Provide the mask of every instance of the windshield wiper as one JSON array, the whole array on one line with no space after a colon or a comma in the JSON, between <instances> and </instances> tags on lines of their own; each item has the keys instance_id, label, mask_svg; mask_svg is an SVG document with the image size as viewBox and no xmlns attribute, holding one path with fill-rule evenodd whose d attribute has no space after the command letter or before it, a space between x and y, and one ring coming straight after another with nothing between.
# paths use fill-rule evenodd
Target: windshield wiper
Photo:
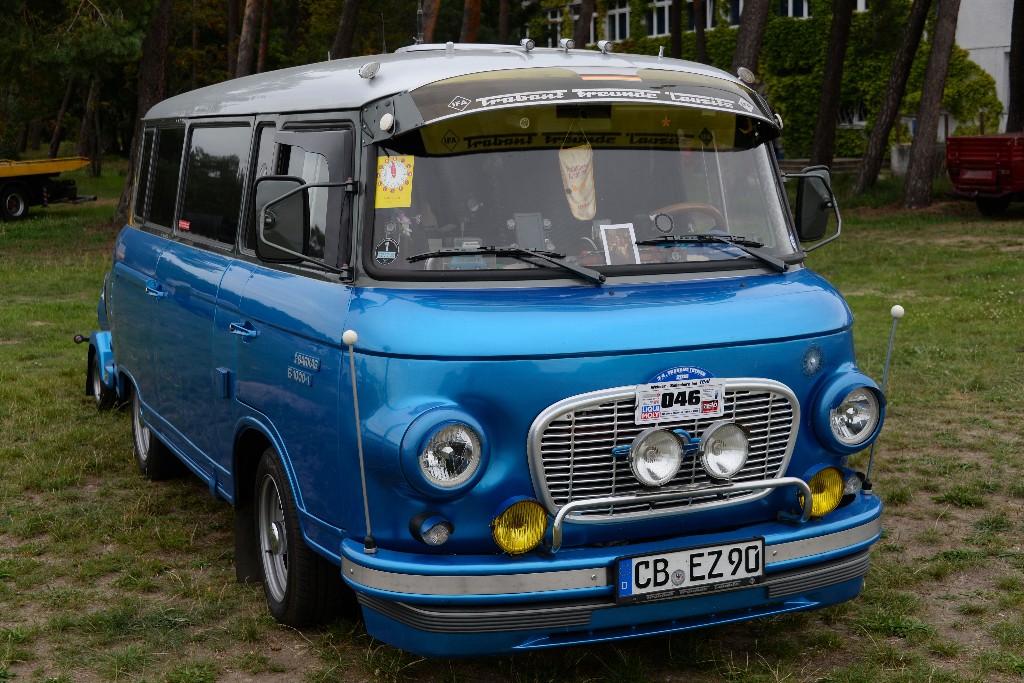
<instances>
[{"instance_id":1,"label":"windshield wiper","mask_svg":"<svg viewBox=\"0 0 1024 683\"><path fill-rule=\"evenodd\" d=\"M774 257L755 251L753 249L765 247L762 241L741 236L706 234L701 234L677 236L667 235L637 242L637 246L648 246L652 245L671 246L686 244L724 244L735 248L755 258L778 272L785 272L788 268L788 264Z\"/></svg>"},{"instance_id":2,"label":"windshield wiper","mask_svg":"<svg viewBox=\"0 0 1024 683\"><path fill-rule=\"evenodd\" d=\"M533 259L550 264L568 271L589 282L599 285L607 279L604 275L596 271L564 261L565 255L554 251L538 250L531 250L518 247L505 246L501 247L491 246L483 246L471 249L444 249L415 255L407 258L408 262L415 262L432 258L486 254L514 258L537 266Z\"/></svg>"}]
</instances>

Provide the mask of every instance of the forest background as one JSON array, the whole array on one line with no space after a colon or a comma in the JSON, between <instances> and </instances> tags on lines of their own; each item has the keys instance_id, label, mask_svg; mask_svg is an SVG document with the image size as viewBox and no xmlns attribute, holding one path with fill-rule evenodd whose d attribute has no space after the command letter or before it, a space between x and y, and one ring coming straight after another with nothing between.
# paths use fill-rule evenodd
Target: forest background
<instances>
[{"instance_id":1,"label":"forest background","mask_svg":"<svg viewBox=\"0 0 1024 683\"><path fill-rule=\"evenodd\" d=\"M412 44L417 34L417 0L3 0L8 9L0 14L0 72L7 75L0 83L0 158L18 158L49 146L53 157L61 139L76 140L78 154L99 158L104 153L128 157L140 101L140 67L146 42L162 46L152 33L164 31L160 83L144 85L152 101L242 75L352 55L370 55ZM810 18L778 17L777 2L766 2L773 9L766 18L756 71L770 100L786 124L782 141L787 157L810 157L836 14L853 0L810 0ZM872 0L869 11L852 13L835 106L836 136L831 156L857 156L864 152L911 9L912 0ZM591 0L572 8L563 0L545 0L523 3L506 0L425 1L427 41L515 43L528 35L544 46L560 37L573 37L581 10L594 12L596 40L606 38L608 8L615 0ZM712 5L710 26L696 26L703 0L673 3L682 8L682 22L698 30L679 30L676 36L647 37L646 24L655 8L647 0L630 0L631 38L616 45L616 51L655 54L661 49L730 70L740 31L729 23L730 2ZM943 111L959 124L958 134L978 132L987 120L990 133L1002 110L992 78L970 60L964 50L953 47L942 100ZM918 108L930 47L932 10L922 40L918 41L898 113L913 117ZM909 141L909 129L897 121L889 138Z\"/></svg>"}]
</instances>

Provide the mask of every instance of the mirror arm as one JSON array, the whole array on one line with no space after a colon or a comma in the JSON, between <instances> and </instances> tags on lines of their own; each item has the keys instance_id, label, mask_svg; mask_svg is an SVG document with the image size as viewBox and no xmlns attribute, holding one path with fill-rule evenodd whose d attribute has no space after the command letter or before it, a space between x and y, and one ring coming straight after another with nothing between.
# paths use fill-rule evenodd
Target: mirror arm
<instances>
[{"instance_id":1,"label":"mirror arm","mask_svg":"<svg viewBox=\"0 0 1024 683\"><path fill-rule=\"evenodd\" d=\"M837 220L837 229L835 234L808 247L802 247L805 253L812 251L827 244L836 239L841 235L842 229L842 218L838 208L838 203L829 182L822 183L829 194L828 200L822 208L830 208ZM811 177L820 178L822 177L814 173L781 173L783 182L791 178L809 178Z\"/></svg>"}]
</instances>

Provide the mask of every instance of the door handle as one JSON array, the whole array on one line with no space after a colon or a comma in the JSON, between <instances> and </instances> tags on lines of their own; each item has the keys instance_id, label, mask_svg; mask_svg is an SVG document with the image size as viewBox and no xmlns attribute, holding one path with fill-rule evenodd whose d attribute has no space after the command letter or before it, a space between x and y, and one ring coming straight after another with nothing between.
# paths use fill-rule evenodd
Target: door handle
<instances>
[{"instance_id":1,"label":"door handle","mask_svg":"<svg viewBox=\"0 0 1024 683\"><path fill-rule=\"evenodd\" d=\"M229 332L247 339L256 338L260 332L252 326L250 322L246 321L245 323L239 323L233 322L229 324Z\"/></svg>"},{"instance_id":2,"label":"door handle","mask_svg":"<svg viewBox=\"0 0 1024 683\"><path fill-rule=\"evenodd\" d=\"M147 295L154 297L158 299L168 296L169 292L165 291L157 281L153 280L147 280L145 287L145 291Z\"/></svg>"}]
</instances>

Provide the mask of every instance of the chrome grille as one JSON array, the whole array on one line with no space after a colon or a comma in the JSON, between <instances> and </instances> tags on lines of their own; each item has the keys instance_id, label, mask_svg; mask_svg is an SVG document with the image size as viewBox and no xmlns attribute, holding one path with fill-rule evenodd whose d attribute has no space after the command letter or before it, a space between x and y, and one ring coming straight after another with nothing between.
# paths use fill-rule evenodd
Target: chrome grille
<instances>
[{"instance_id":1,"label":"chrome grille","mask_svg":"<svg viewBox=\"0 0 1024 683\"><path fill-rule=\"evenodd\" d=\"M627 445L647 426L634 424L635 395L632 386L574 397L553 406L539 417L531 430L530 456L535 485L541 499L552 513L568 503L585 499L613 496L632 496L649 491L632 474L628 458L612 456L612 448ZM776 478L782 474L790 456L799 414L799 405L794 395L783 385L769 380L728 380L726 387L724 415L716 418L663 421L657 426L673 429L684 429L694 437L700 437L709 426L719 420L735 421L747 430L750 441L750 453L745 466L732 481L738 482ZM694 489L677 499L653 503L631 502L581 510L573 513L572 518L578 521L604 521L610 517L655 515L764 496L767 491L742 491L722 496L714 492L711 481L695 457L688 457L674 480L657 490Z\"/></svg>"}]
</instances>

